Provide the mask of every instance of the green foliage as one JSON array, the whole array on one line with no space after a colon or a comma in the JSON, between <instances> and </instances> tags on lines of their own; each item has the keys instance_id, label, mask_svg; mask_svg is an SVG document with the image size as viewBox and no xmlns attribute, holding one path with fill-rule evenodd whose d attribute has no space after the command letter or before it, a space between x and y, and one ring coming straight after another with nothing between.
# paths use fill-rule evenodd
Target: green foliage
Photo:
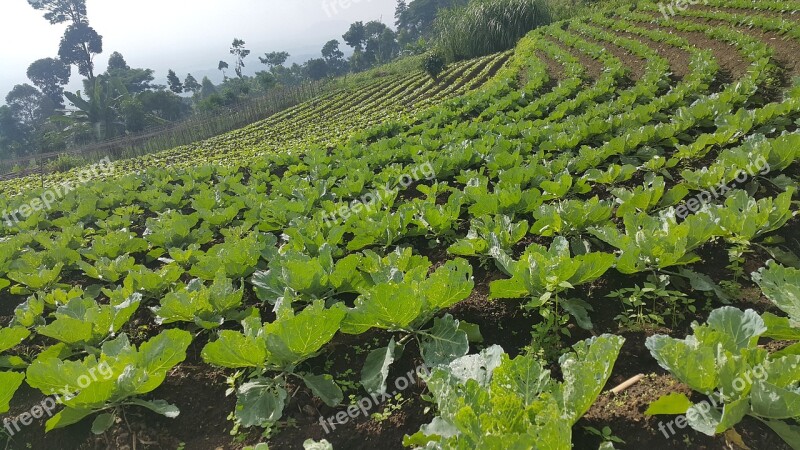
<instances>
[{"instance_id":1,"label":"green foliage","mask_svg":"<svg viewBox=\"0 0 800 450\"><path fill-rule=\"evenodd\" d=\"M529 356L521 356L511 359L497 346L491 347L476 355L469 355L454 361L447 366L434 369L427 382L438 407L437 415L431 423L422 426L419 432L404 439L404 446L433 445L437 448L477 448L488 449L529 448L531 441L544 448L557 449L571 449L571 428L595 401L610 375L624 339L616 336L603 335L576 344L573 352L565 354L559 359L564 381L559 382L552 378L544 362Z\"/></svg>"},{"instance_id":2,"label":"green foliage","mask_svg":"<svg viewBox=\"0 0 800 450\"><path fill-rule=\"evenodd\" d=\"M120 407L140 406L174 419L179 413L178 408L162 400L143 400L137 397L151 392L161 385L169 372L186 358L186 351L192 340L190 332L175 329L165 331L136 348L123 333L115 339L105 342L99 355L91 355L79 361L63 360L47 352L39 356L27 370L27 383L47 395L60 395L65 408L47 421L46 431L62 428L78 422L91 415L101 412L96 418L93 427L95 433L100 434L111 426Z\"/></svg>"},{"instance_id":3,"label":"green foliage","mask_svg":"<svg viewBox=\"0 0 800 450\"><path fill-rule=\"evenodd\" d=\"M439 79L439 76L446 67L446 60L442 56L437 53L431 53L425 57L422 64L422 68L432 79L437 80Z\"/></svg>"},{"instance_id":4,"label":"green foliage","mask_svg":"<svg viewBox=\"0 0 800 450\"><path fill-rule=\"evenodd\" d=\"M685 414L689 425L694 429L708 435L721 433L737 424L747 414L763 420L782 420L800 416L800 395L794 390L800 378L800 356L793 354L779 356L757 346L758 339L768 331L765 320L752 310L742 311L732 307L724 307L711 312L706 324L693 324L693 334L682 340L658 334L647 339L646 346L661 366L694 390L710 396L714 400L692 403L681 394L660 400L648 410L648 414Z\"/></svg>"}]
</instances>

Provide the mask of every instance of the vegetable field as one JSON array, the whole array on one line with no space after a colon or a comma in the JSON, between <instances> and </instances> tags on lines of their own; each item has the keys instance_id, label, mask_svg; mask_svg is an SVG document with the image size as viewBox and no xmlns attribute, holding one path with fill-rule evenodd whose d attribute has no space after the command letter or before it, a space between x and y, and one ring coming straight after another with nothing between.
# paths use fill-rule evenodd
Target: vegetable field
<instances>
[{"instance_id":1,"label":"vegetable field","mask_svg":"<svg viewBox=\"0 0 800 450\"><path fill-rule=\"evenodd\" d=\"M797 216L800 144L800 1L708 0L687 8L647 2L533 30L510 52L452 64L435 80L420 72L376 80L299 105L255 125L188 146L111 164L111 170L89 180L79 169L39 179L19 179L0 184L0 408L5 446L11 449L178 448L369 449L592 449L596 448L799 449L800 439L800 220Z\"/></svg>"}]
</instances>

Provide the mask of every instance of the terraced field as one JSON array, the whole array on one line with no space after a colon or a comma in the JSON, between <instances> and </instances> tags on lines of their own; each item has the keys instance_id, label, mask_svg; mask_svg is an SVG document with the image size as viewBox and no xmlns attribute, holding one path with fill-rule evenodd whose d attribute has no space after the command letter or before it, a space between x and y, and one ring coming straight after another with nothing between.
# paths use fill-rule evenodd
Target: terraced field
<instances>
[{"instance_id":1,"label":"terraced field","mask_svg":"<svg viewBox=\"0 0 800 450\"><path fill-rule=\"evenodd\" d=\"M589 448L796 449L800 443L800 250L797 193L800 140L800 2L712 0L668 15L652 2L533 30L511 53L455 64L437 83L418 73L321 98L239 131L171 152L115 163L115 172L73 188L44 207L44 197L62 182L80 179L80 172L55 176L34 190L25 179L3 184L0 210L31 212L6 217L0 228L0 409L10 400L9 448L235 448L266 441L271 448L302 448L305 439L328 440L335 448L584 449ZM64 404L14 429L20 418L52 395L60 395ZM611 390L641 373L631 385Z\"/></svg>"}]
</instances>

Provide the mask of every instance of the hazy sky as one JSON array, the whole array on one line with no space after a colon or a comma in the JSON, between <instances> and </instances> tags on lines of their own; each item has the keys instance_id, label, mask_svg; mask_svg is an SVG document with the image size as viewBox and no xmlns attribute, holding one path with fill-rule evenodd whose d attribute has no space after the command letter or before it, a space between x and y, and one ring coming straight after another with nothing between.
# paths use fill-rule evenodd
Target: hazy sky
<instances>
[{"instance_id":1,"label":"hazy sky","mask_svg":"<svg viewBox=\"0 0 800 450\"><path fill-rule=\"evenodd\" d=\"M234 37L243 39L252 53L245 61L247 73L265 69L256 58L267 51L286 50L293 54L292 60L318 57L323 44L330 39L338 39L346 49L341 36L355 20L380 20L393 27L396 0L86 0L90 24L103 38L103 53L95 58L95 73L104 72L108 56L114 51L121 51L130 66L154 69L157 83L166 84L166 69L173 68L182 79L189 71L199 80L206 74L216 81L222 78L216 69L219 60L227 60L233 69L233 57L227 52ZM43 17L43 12L32 9L26 0L0 0L0 103L15 84L29 82L25 74L28 65L37 59L56 56L65 25L51 25ZM80 77L75 66L69 90L80 89Z\"/></svg>"}]
</instances>

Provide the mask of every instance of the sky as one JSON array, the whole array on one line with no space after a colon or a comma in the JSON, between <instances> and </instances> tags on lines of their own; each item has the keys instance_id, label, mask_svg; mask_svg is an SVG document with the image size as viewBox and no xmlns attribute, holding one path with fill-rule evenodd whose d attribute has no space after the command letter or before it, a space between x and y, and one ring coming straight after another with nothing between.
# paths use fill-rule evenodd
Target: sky
<instances>
[{"instance_id":1,"label":"sky","mask_svg":"<svg viewBox=\"0 0 800 450\"><path fill-rule=\"evenodd\" d=\"M226 60L233 68L233 58L228 51L233 38L243 39L252 53L245 61L245 74L267 68L258 61L258 56L270 51L288 51L293 57L288 61L301 63L310 57L319 57L322 46L330 39L339 39L343 51L347 48L341 37L353 21L381 20L393 28L396 0L86 0L90 25L103 37L103 53L95 57L95 73L104 72L109 55L115 51L122 53L130 67L155 69L156 83L165 84L167 69L174 69L182 79L189 72L199 80L206 75L217 83L222 77L217 68L219 60ZM28 66L37 59L57 56L59 41L67 25L50 25L41 11L34 10L26 0L0 0L0 104L15 84L30 83L25 74ZM80 77L74 66L68 90L81 89Z\"/></svg>"}]
</instances>

